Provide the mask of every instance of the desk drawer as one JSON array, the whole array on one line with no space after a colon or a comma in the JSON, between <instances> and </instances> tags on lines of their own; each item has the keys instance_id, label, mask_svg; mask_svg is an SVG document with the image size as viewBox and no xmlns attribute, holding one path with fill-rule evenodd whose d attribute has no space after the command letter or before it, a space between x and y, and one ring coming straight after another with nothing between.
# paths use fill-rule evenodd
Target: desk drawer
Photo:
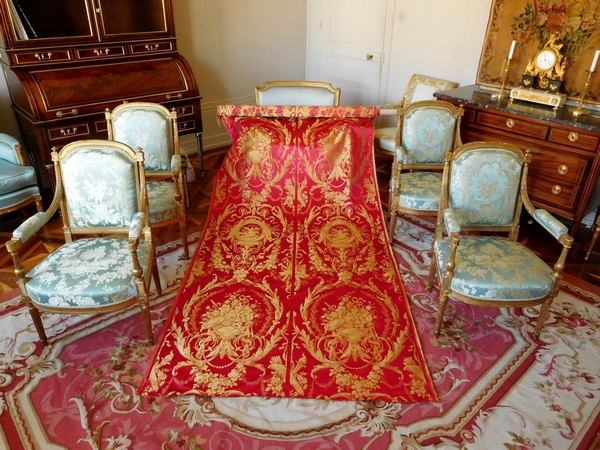
<instances>
[{"instance_id":1,"label":"desk drawer","mask_svg":"<svg viewBox=\"0 0 600 450\"><path fill-rule=\"evenodd\" d=\"M581 131L571 131L553 128L550 133L549 141L556 143L586 150L594 151L596 149L598 142L598 137L580 132Z\"/></svg>"},{"instance_id":2,"label":"desk drawer","mask_svg":"<svg viewBox=\"0 0 600 450\"><path fill-rule=\"evenodd\" d=\"M177 114L178 120L182 117L193 115L195 110L193 104L188 104L186 105L178 106L174 108Z\"/></svg>"},{"instance_id":3,"label":"desk drawer","mask_svg":"<svg viewBox=\"0 0 600 450\"><path fill-rule=\"evenodd\" d=\"M484 112L479 112L477 119L477 123L510 132L516 133L543 140L545 140L549 126L536 124L515 118L509 118Z\"/></svg>"},{"instance_id":4,"label":"desk drawer","mask_svg":"<svg viewBox=\"0 0 600 450\"><path fill-rule=\"evenodd\" d=\"M569 157L564 155L560 156L553 153L545 152L532 152L532 160L529 167L529 176L539 178L545 179L549 178L560 183L582 184L584 175L586 172L588 161L582 158Z\"/></svg>"},{"instance_id":5,"label":"desk drawer","mask_svg":"<svg viewBox=\"0 0 600 450\"><path fill-rule=\"evenodd\" d=\"M109 58L119 56L124 56L126 53L124 46L109 46L105 47L101 47L85 49L77 49L77 55L79 59L90 59Z\"/></svg>"},{"instance_id":6,"label":"desk drawer","mask_svg":"<svg viewBox=\"0 0 600 450\"><path fill-rule=\"evenodd\" d=\"M86 123L79 123L66 126L63 126L47 129L50 142L63 139L70 139L72 140L75 136L79 139L83 138L87 138L90 134L89 125Z\"/></svg>"},{"instance_id":7,"label":"desk drawer","mask_svg":"<svg viewBox=\"0 0 600 450\"><path fill-rule=\"evenodd\" d=\"M173 43L170 41L165 41L161 42L152 42L136 44L130 44L130 53L133 55L152 53L157 53L169 51L173 51Z\"/></svg>"},{"instance_id":8,"label":"desk drawer","mask_svg":"<svg viewBox=\"0 0 600 450\"><path fill-rule=\"evenodd\" d=\"M576 201L579 191L579 186L568 183L558 183L552 180L541 179L534 177L528 177L527 183L529 196L532 201L538 201L547 205L551 205L569 213L574 214L578 205Z\"/></svg>"},{"instance_id":9,"label":"desk drawer","mask_svg":"<svg viewBox=\"0 0 600 450\"><path fill-rule=\"evenodd\" d=\"M188 133L194 130L195 128L195 120L194 119L190 119L186 120L179 121L179 119L177 123L178 131L180 133Z\"/></svg>"},{"instance_id":10,"label":"desk drawer","mask_svg":"<svg viewBox=\"0 0 600 450\"><path fill-rule=\"evenodd\" d=\"M72 60L71 53L67 50L53 49L53 50L30 52L20 52L15 54L15 59L17 64L34 64L54 62L64 62Z\"/></svg>"}]
</instances>

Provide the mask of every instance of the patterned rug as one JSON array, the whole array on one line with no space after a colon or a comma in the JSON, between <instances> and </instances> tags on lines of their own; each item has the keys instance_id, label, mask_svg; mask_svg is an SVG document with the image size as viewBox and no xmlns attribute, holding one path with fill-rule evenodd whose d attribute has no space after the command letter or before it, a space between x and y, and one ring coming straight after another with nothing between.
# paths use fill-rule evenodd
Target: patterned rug
<instances>
[{"instance_id":1,"label":"patterned rug","mask_svg":"<svg viewBox=\"0 0 600 450\"><path fill-rule=\"evenodd\" d=\"M161 396L187 394L223 397L258 396L272 397L399 402L437 401L436 396L387 235L377 188L373 144L373 121L378 109L370 107L264 107L235 105L218 107L218 112L234 141L215 179L206 226L157 347L154 360L139 392L143 395Z\"/></svg>"},{"instance_id":2,"label":"patterned rug","mask_svg":"<svg viewBox=\"0 0 600 450\"><path fill-rule=\"evenodd\" d=\"M153 349L148 347L138 308L84 320L83 316L44 315L50 334L62 336L42 349L28 314L16 292L0 303L0 448L13 450L30 449L128 449L316 449L475 449L488 450L573 449L586 450L598 447L600 404L600 298L567 284L554 302L549 319L538 340L532 339L537 312L535 308L513 311L449 303L448 324L439 340L433 339L437 291L428 292L422 286L427 275L432 234L426 222L398 220L394 248L439 401L409 404L401 403L259 398L212 398L187 395L164 398L142 397L136 393L148 368ZM177 288L187 270L187 261L180 260L181 248L175 244L161 249L159 259L165 295L161 298L153 297L152 316L156 334L163 328Z\"/></svg>"}]
</instances>

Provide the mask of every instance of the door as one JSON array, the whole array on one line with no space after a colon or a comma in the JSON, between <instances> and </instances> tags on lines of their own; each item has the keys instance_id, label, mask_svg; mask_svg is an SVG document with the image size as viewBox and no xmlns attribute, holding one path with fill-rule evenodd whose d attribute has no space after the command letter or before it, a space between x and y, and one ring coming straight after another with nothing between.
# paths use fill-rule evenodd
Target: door
<instances>
[{"instance_id":1,"label":"door","mask_svg":"<svg viewBox=\"0 0 600 450\"><path fill-rule=\"evenodd\" d=\"M377 105L385 90L385 83L382 76L391 34L394 0L313 0L310 5L309 22L309 59L308 79L326 81L341 89L341 105Z\"/></svg>"}]
</instances>

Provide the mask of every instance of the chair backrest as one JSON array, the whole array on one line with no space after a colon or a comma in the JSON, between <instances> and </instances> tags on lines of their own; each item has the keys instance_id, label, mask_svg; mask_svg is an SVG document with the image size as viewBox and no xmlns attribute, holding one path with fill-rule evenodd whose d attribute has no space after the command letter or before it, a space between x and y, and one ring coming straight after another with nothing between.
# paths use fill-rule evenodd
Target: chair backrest
<instances>
[{"instance_id":1,"label":"chair backrest","mask_svg":"<svg viewBox=\"0 0 600 450\"><path fill-rule=\"evenodd\" d=\"M405 157L404 164L443 164L445 153L449 150L454 148L458 138L460 123L463 112L462 108L458 108L448 102L431 100L415 102L403 109L400 113L400 118L398 130L399 135L398 144L405 150Z\"/></svg>"},{"instance_id":2,"label":"chair backrest","mask_svg":"<svg viewBox=\"0 0 600 450\"><path fill-rule=\"evenodd\" d=\"M133 216L140 211L147 212L147 202L143 163L144 154L135 151L125 144L108 140L84 140L70 143L63 147L59 153L54 151L52 155L55 166L57 187L56 192L60 194L62 217L65 228L70 232L77 233L73 228L100 229L129 228Z\"/></svg>"},{"instance_id":3,"label":"chair backrest","mask_svg":"<svg viewBox=\"0 0 600 450\"><path fill-rule=\"evenodd\" d=\"M146 171L155 172L165 172L170 170L172 156L180 153L177 129L177 117L176 112L170 111L162 105L148 102L129 102L117 106L112 112L106 111L106 115L108 130L108 138L126 144L135 150L141 149L144 153Z\"/></svg>"},{"instance_id":4,"label":"chair backrest","mask_svg":"<svg viewBox=\"0 0 600 450\"><path fill-rule=\"evenodd\" d=\"M517 226L522 207L521 186L525 183L530 156L527 152L526 156L516 145L499 142L475 142L466 144L456 149L445 167L440 210L447 208L452 209L462 227L496 227Z\"/></svg>"},{"instance_id":5,"label":"chair backrest","mask_svg":"<svg viewBox=\"0 0 600 450\"><path fill-rule=\"evenodd\" d=\"M12 164L19 165L25 165L24 161L22 161L22 155L20 155L20 145L18 140L13 137L9 135L4 133L0 133L0 159L4 160Z\"/></svg>"},{"instance_id":6,"label":"chair backrest","mask_svg":"<svg viewBox=\"0 0 600 450\"><path fill-rule=\"evenodd\" d=\"M434 99L433 94L440 91L451 89L458 87L458 83L451 81L441 79L419 74L413 74L406 88L403 100L405 107L416 101L426 100L430 100Z\"/></svg>"},{"instance_id":7,"label":"chair backrest","mask_svg":"<svg viewBox=\"0 0 600 450\"><path fill-rule=\"evenodd\" d=\"M312 81L271 81L255 88L256 105L263 105L290 106L339 106L341 89L335 88L329 83Z\"/></svg>"}]
</instances>

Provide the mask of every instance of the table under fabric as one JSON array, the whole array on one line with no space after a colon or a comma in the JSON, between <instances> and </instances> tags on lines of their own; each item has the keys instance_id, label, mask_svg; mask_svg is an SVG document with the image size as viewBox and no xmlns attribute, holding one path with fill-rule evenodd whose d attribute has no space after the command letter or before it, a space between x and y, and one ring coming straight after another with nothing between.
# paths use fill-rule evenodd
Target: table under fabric
<instances>
[{"instance_id":1,"label":"table under fabric","mask_svg":"<svg viewBox=\"0 0 600 450\"><path fill-rule=\"evenodd\" d=\"M139 392L151 396L194 394L205 396L254 396L399 402L437 401L436 395L386 231L377 185L373 148L374 118L381 112L375 107L288 107L227 105L218 107L218 114L234 141L215 179L207 223L157 345L153 359Z\"/></svg>"}]
</instances>

